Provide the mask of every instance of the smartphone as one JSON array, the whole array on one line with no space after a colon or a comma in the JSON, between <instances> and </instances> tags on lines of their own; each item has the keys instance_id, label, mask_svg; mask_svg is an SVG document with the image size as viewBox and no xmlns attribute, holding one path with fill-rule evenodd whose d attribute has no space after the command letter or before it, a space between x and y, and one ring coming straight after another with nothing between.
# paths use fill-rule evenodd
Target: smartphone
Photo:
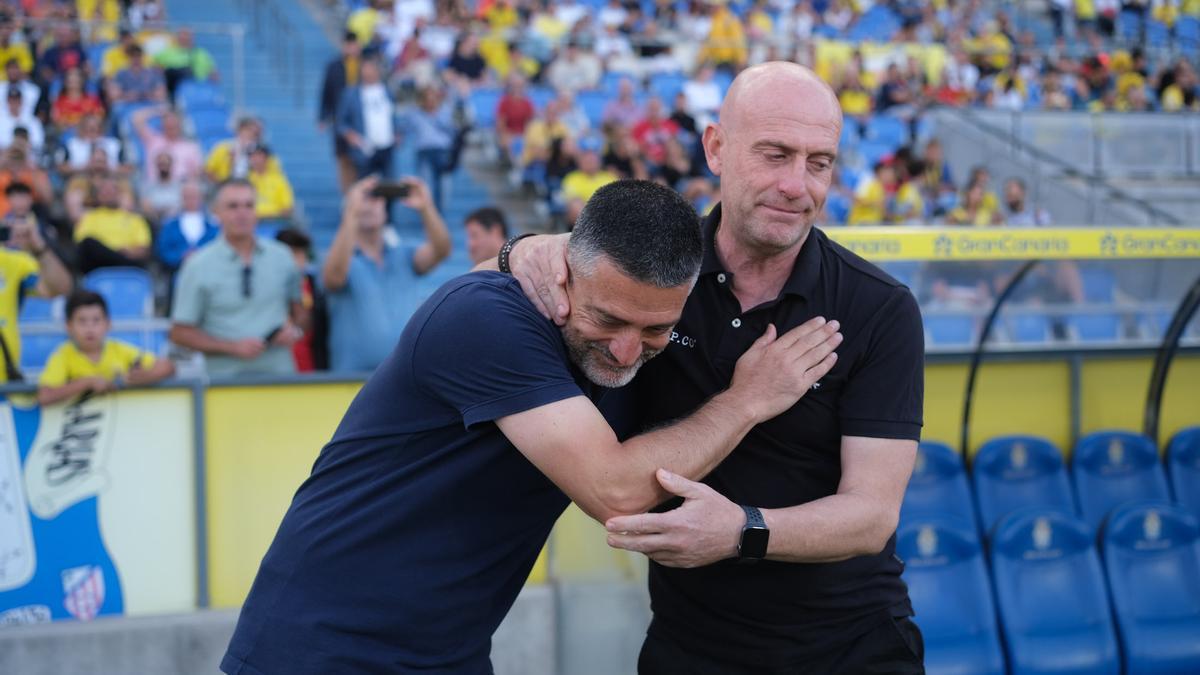
<instances>
[{"instance_id":1,"label":"smartphone","mask_svg":"<svg viewBox=\"0 0 1200 675\"><path fill-rule=\"evenodd\" d=\"M374 187L370 193L372 197L387 199L402 199L408 197L411 191L411 185L407 183L395 182L380 182Z\"/></svg>"},{"instance_id":2,"label":"smartphone","mask_svg":"<svg viewBox=\"0 0 1200 675\"><path fill-rule=\"evenodd\" d=\"M264 337L264 342L270 344L283 328L283 325L277 327L272 330Z\"/></svg>"},{"instance_id":3,"label":"smartphone","mask_svg":"<svg viewBox=\"0 0 1200 675\"><path fill-rule=\"evenodd\" d=\"M11 238L13 229L8 222L0 222L0 243L8 242Z\"/></svg>"}]
</instances>

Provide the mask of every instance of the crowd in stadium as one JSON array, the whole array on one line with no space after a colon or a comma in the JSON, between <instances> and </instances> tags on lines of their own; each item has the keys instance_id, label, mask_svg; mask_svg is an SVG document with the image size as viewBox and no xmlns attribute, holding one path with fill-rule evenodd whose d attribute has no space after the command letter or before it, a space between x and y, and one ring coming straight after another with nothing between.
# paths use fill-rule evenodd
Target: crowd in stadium
<instances>
[{"instance_id":1,"label":"crowd in stadium","mask_svg":"<svg viewBox=\"0 0 1200 675\"><path fill-rule=\"evenodd\" d=\"M700 141L734 75L748 64L781 58L809 65L834 87L846 115L839 164L824 217L827 224L921 223L1045 225L1049 216L1026 198L1020 179L996 184L985 167L950 167L929 127L926 112L935 106L973 106L1005 110L1200 111L1195 65L1200 2L1052 1L1044 6L1054 30L1041 36L992 3L822 0L691 1L562 0L454 2L372 0L348 3L341 54L326 67L320 102L320 125L331 130L346 207L342 227L386 230L390 204L361 193L364 175L392 176L397 147L413 149L420 176L402 202L420 215L426 241L403 250L400 268L372 287L383 292L435 267L449 252L446 228L465 226L473 261L493 256L508 233L503 213L488 208L459 223L444 223L446 179L458 171L464 146L478 138L560 228L569 228L583 204L599 187L623 177L654 179L678 189L703 214L720 200L719 184L706 165ZM96 269L138 267L152 274L157 315L176 315L172 342L209 354L209 361L258 361L266 352L293 351L294 359L268 371L369 368L347 333L391 345L406 317L398 315L373 326L362 315L366 294L326 306L322 294L369 276L316 250L298 222L294 192L262 121L250 115L232 121L228 107L196 82L220 83L223 74L187 28L169 27L160 0L5 1L0 12L0 61L7 84L0 114L0 207L9 241L5 269L15 291L4 324L9 380L20 360L19 298L26 290L61 296ZM263 333L217 343L179 327L180 310L199 322L206 309L196 304L211 289L195 279L177 284L185 260L223 235L213 188L231 178L254 187L244 255L257 256L256 241L279 238L271 254L293 253L279 307L261 319ZM337 252L367 249L352 232Z\"/></svg>"}]
</instances>

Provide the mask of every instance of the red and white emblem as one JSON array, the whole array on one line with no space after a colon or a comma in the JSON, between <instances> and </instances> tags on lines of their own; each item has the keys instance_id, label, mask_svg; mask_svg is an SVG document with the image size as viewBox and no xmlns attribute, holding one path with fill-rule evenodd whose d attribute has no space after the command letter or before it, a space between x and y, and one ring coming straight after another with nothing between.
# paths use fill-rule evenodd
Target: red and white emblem
<instances>
[{"instance_id":1,"label":"red and white emblem","mask_svg":"<svg viewBox=\"0 0 1200 675\"><path fill-rule=\"evenodd\" d=\"M82 621L88 621L96 617L104 603L105 591L103 572L99 566L87 565L63 570L61 576L64 592L64 607L75 618Z\"/></svg>"}]
</instances>

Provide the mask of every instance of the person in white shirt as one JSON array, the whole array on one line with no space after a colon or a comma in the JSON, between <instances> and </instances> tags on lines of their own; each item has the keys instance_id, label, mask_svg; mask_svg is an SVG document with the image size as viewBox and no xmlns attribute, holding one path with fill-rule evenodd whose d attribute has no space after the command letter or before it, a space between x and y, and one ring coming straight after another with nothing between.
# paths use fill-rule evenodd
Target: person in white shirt
<instances>
[{"instance_id":1,"label":"person in white shirt","mask_svg":"<svg viewBox=\"0 0 1200 675\"><path fill-rule=\"evenodd\" d=\"M389 178L392 173L392 157L396 141L396 127L395 104L382 81L380 64L373 59L364 59L360 67L359 85L346 89L339 104L336 119L337 131L351 148L350 156L360 178L373 174Z\"/></svg>"},{"instance_id":2,"label":"person in white shirt","mask_svg":"<svg viewBox=\"0 0 1200 675\"><path fill-rule=\"evenodd\" d=\"M596 17L599 24L605 27L611 26L618 27L623 23L628 15L627 9L621 4L621 0L610 0L607 4L599 10Z\"/></svg>"},{"instance_id":3,"label":"person in white shirt","mask_svg":"<svg viewBox=\"0 0 1200 675\"><path fill-rule=\"evenodd\" d=\"M19 86L11 86L7 89L6 104L0 111L0 147L6 148L12 144L14 133L18 127L27 129L31 147L36 151L41 151L44 141L44 130L40 121L30 112L24 111L23 94Z\"/></svg>"},{"instance_id":4,"label":"person in white shirt","mask_svg":"<svg viewBox=\"0 0 1200 675\"><path fill-rule=\"evenodd\" d=\"M582 89L593 89L599 84L602 68L598 59L593 55L583 52L575 42L568 42L559 58L555 59L548 69L546 76L551 85L557 90L561 91L576 92Z\"/></svg>"},{"instance_id":5,"label":"person in white shirt","mask_svg":"<svg viewBox=\"0 0 1200 675\"><path fill-rule=\"evenodd\" d=\"M554 11L556 18L570 29L574 27L576 23L588 15L589 9L585 6L575 0L564 0L556 6Z\"/></svg>"},{"instance_id":6,"label":"person in white shirt","mask_svg":"<svg viewBox=\"0 0 1200 675\"><path fill-rule=\"evenodd\" d=\"M63 141L55 157L55 163L60 174L69 175L87 168L90 161L93 150L98 148L104 152L110 169L117 170L120 162L122 146L120 141L116 138L104 136L102 128L103 122L99 116L93 114L83 118L78 126L76 135Z\"/></svg>"},{"instance_id":7,"label":"person in white shirt","mask_svg":"<svg viewBox=\"0 0 1200 675\"><path fill-rule=\"evenodd\" d=\"M682 90L686 100L686 111L696 119L698 129L704 129L711 122L715 120L723 98L723 93L719 84L714 80L715 70L711 65L705 64L698 69L693 78L685 83Z\"/></svg>"},{"instance_id":8,"label":"person in white shirt","mask_svg":"<svg viewBox=\"0 0 1200 675\"><path fill-rule=\"evenodd\" d=\"M30 117L35 116L35 111L42 94L41 89L36 83L30 81L20 66L20 62L15 59L9 59L5 64L5 80L10 88L15 87L20 89L22 96L22 112Z\"/></svg>"}]
</instances>

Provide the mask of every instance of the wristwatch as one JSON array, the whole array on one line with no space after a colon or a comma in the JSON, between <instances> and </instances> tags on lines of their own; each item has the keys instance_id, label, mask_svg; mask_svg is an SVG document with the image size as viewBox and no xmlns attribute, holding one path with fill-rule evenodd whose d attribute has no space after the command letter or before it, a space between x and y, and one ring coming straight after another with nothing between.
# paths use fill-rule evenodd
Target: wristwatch
<instances>
[{"instance_id":1,"label":"wristwatch","mask_svg":"<svg viewBox=\"0 0 1200 675\"><path fill-rule=\"evenodd\" d=\"M744 562L755 562L766 557L769 538L769 530L759 509L751 506L741 505L746 517L746 521L743 527L738 548L738 560Z\"/></svg>"}]
</instances>

